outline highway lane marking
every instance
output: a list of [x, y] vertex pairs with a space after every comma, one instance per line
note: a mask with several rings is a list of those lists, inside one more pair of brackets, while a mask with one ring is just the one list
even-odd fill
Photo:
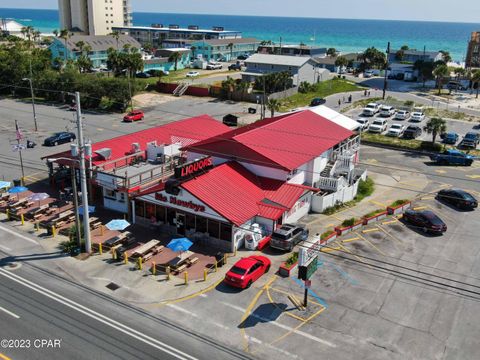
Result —
[[[327, 341], [314, 336], [310, 334], [300, 330], [295, 330], [294, 333], [324, 345], [335, 348], [337, 345]], [[254, 317], [263, 322], [274, 325], [280, 328], [285, 330], [290, 331], [294, 330], [294, 328], [277, 322], [278, 321], [271, 321], [271, 319], [265, 318], [252, 312], [250, 315]], [[224, 305], [243, 313], [246, 310], [236, 305], [225, 302], [220, 302]]]
[[127, 335], [164, 352], [178, 359], [187, 359], [196, 360], [198, 359], [158, 340], [142, 333], [121, 323], [71, 300], [15, 274], [10, 273], [5, 270], [0, 268], [0, 275], [1, 275], [13, 281], [47, 297], [86, 316], [91, 318]]
[[25, 240], [38, 245], [38, 242], [35, 241], [19, 233], [5, 227], [1, 225], [0, 224], [0, 229], [6, 232], [19, 237]]
[[21, 317], [12, 312], [0, 306], [0, 310], [17, 319], [18, 319], [20, 318]]

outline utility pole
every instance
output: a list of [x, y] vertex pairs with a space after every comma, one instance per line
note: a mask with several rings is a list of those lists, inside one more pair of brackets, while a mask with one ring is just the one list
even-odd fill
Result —
[[265, 100], [266, 94], [266, 89], [265, 78], [265, 74], [262, 76], [263, 80], [263, 89], [262, 104], [261, 119], [263, 119], [265, 118], [265, 114], [266, 98]]
[[20, 131], [18, 127], [18, 123], [16, 119], [15, 121], [16, 135], [17, 143], [17, 147], [19, 154], [21, 169], [22, 176], [21, 179], [21, 185], [24, 185], [24, 179], [25, 179], [23, 162], [22, 151], [22, 146], [20, 143], [20, 141], [22, 138]]
[[385, 99], [386, 95], [387, 85], [387, 76], [389, 60], [388, 61], [390, 50], [390, 42], [388, 42], [386, 53], [387, 54], [386, 59], [385, 69], [384, 80], [383, 92], [382, 99]]
[[80, 220], [79, 216], [78, 197], [78, 193], [77, 189], [76, 180], [75, 167], [71, 166], [71, 176], [72, 186], [73, 198], [74, 208], [75, 218], [76, 230], [77, 240], [79, 248], [81, 248], [81, 239]]
[[75, 96], [77, 108], [76, 112], [77, 118], [77, 136], [79, 156], [80, 177], [81, 191], [82, 195], [83, 217], [84, 232], [85, 244], [85, 249], [87, 253], [91, 253], [91, 244], [89, 223], [88, 202], [88, 195], [86, 174], [85, 161], [85, 146], [83, 136], [82, 117], [81, 112], [80, 93], [75, 91]]
[[25, 81], [29, 81], [29, 82], [31, 93], [32, 106], [33, 110], [34, 126], [35, 132], [39, 131], [38, 130], [38, 127], [37, 122], [35, 105], [34, 98], [34, 93], [32, 81], [33, 77], [32, 67], [31, 60], [30, 61], [30, 77], [28, 78], [24, 78], [21, 80]]

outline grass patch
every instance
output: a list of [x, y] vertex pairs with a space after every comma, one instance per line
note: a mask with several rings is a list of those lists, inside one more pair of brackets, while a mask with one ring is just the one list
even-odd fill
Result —
[[285, 267], [286, 265], [287, 269], [291, 268], [298, 260], [298, 252], [293, 252], [285, 262]]
[[375, 102], [377, 102], [383, 100], [381, 97], [374, 97], [372, 98], [367, 98], [359, 100], [354, 102], [350, 105], [345, 107], [340, 110], [341, 113], [344, 113], [356, 108], [361, 108], [365, 107], [368, 103]]
[[365, 88], [360, 87], [352, 82], [342, 79], [335, 78], [333, 79], [318, 83], [314, 85], [315, 90], [304, 93], [298, 93], [282, 100], [281, 101], [281, 106], [279, 111], [284, 112], [289, 110], [293, 108], [301, 107], [309, 105], [312, 99], [318, 97], [323, 98], [330, 95], [337, 93], [356, 91], [364, 89]]
[[328, 237], [332, 234], [336, 232], [333, 230], [329, 230], [321, 234], [320, 239], [322, 240]]
[[437, 152], [442, 151], [444, 147], [442, 144], [438, 143], [433, 144], [429, 141], [425, 141], [412, 139], [405, 139], [394, 137], [390, 137], [379, 134], [365, 132], [361, 134], [361, 139], [363, 142], [367, 142], [379, 144], [393, 147], [402, 149], [413, 150], [422, 150], [433, 151]]
[[326, 215], [331, 215], [335, 213], [340, 210], [348, 208], [355, 206], [358, 202], [362, 201], [364, 198], [373, 194], [375, 187], [374, 180], [368, 177], [365, 181], [361, 179], [359, 182], [357, 194], [353, 200], [343, 203], [339, 203], [331, 207], [325, 209], [322, 213]]
[[404, 204], [410, 201], [406, 199], [398, 199], [396, 200], [389, 205], [389, 207], [396, 207]]
[[364, 215], [362, 218], [370, 218], [376, 216], [376, 215], [381, 213], [385, 211], [385, 209], [377, 209], [375, 210], [370, 212]]
[[478, 117], [471, 116], [464, 113], [464, 112], [444, 110], [432, 108], [431, 107], [426, 109], [425, 110], [425, 114], [430, 117], [437, 117], [453, 119], [458, 120], [465, 120], [472, 121], [479, 120]]
[[351, 218], [344, 220], [341, 224], [342, 227], [346, 227], [353, 226], [355, 224], [356, 220], [354, 217], [352, 218]]

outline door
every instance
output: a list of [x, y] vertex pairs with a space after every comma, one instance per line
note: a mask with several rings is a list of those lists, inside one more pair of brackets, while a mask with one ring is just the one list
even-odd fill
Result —
[[181, 213], [177, 213], [176, 216], [176, 221], [177, 233], [181, 235], [185, 235], [185, 214]]

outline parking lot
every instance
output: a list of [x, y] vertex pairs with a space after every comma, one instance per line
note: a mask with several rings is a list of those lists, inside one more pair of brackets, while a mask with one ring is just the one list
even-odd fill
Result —
[[[364, 116], [362, 108], [357, 108], [349, 111], [344, 114], [356, 120], [362, 118], [370, 120], [370, 125], [377, 119], [387, 119], [387, 130], [381, 133], [385, 135], [392, 124], [400, 124], [405, 126], [405, 128], [410, 125], [414, 125], [418, 126], [423, 129], [429, 119], [428, 115], [420, 122], [416, 121], [412, 121], [411, 116], [408, 120], [403, 120], [395, 119], [395, 115], [387, 117], [380, 116], [379, 112], [373, 116]], [[447, 132], [456, 132], [459, 136], [459, 142], [467, 132], [472, 131], [478, 131], [478, 127], [476, 127], [474, 123], [456, 120], [445, 119], [447, 123]], [[417, 139], [431, 141], [432, 136], [423, 130], [422, 133]], [[437, 139], [440, 141], [440, 138]]]

